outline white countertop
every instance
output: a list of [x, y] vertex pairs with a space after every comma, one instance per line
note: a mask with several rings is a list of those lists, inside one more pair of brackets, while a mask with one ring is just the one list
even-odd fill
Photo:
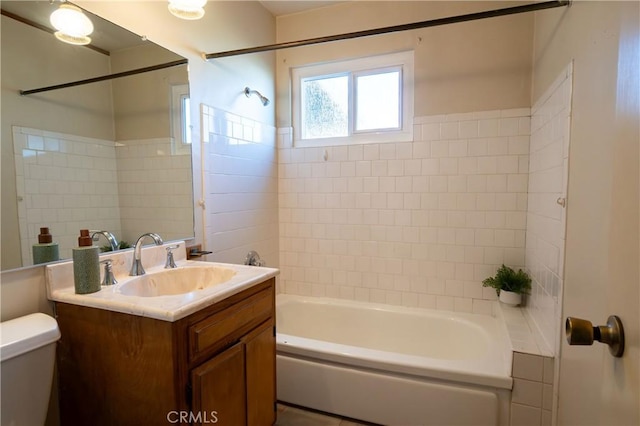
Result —
[[[73, 279], [73, 262], [64, 262], [46, 266], [47, 294], [50, 300], [153, 318], [173, 322], [185, 317], [206, 307], [278, 275], [279, 269], [271, 268], [197, 261], [189, 261], [185, 259], [184, 242], [180, 248], [174, 252], [178, 269], [198, 265], [213, 265], [233, 269], [236, 273], [232, 278], [221, 284], [183, 294], [151, 297], [141, 297], [121, 294], [120, 289], [122, 285], [137, 277], [128, 276], [128, 272], [133, 254], [131, 250], [111, 254], [107, 253], [100, 256], [101, 261], [108, 258], [113, 260], [113, 270], [118, 283], [111, 286], [102, 286], [100, 291], [89, 294], [76, 294]], [[164, 270], [165, 246], [177, 243], [173, 242], [158, 247], [152, 246], [143, 248], [142, 258], [147, 275]]]

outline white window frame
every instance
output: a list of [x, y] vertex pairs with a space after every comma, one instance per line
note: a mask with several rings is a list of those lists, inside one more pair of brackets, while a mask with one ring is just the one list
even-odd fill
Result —
[[[304, 66], [291, 69], [292, 86], [292, 111], [293, 143], [295, 147], [309, 147], [390, 142], [405, 142], [413, 140], [414, 74], [414, 51], [405, 51], [394, 53], [341, 61]], [[354, 115], [349, 113], [349, 136], [341, 137], [302, 139], [301, 130], [302, 117], [301, 92], [301, 82], [304, 78], [346, 74], [350, 74], [349, 93], [350, 112], [355, 111], [355, 103], [353, 97], [355, 90], [354, 83], [354, 77], [375, 73], [385, 70], [399, 69], [401, 69], [401, 127], [397, 129], [355, 131]]]
[[191, 134], [191, 129], [187, 129], [188, 123], [183, 119], [186, 113], [184, 110], [183, 105], [185, 98], [190, 101], [189, 84], [183, 84], [179, 85], [171, 85], [171, 123], [172, 145], [172, 153], [175, 155], [184, 155], [191, 154], [191, 140], [186, 139], [187, 135]]

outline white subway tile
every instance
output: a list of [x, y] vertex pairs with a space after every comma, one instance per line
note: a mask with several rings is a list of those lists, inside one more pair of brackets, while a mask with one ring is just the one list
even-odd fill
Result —
[[363, 160], [378, 160], [379, 158], [379, 146], [381, 145], [375, 144], [368, 144], [363, 146]]
[[449, 147], [450, 141], [444, 140], [440, 141], [435, 141], [431, 142], [431, 157], [436, 158], [449, 156]]
[[403, 176], [405, 172], [404, 169], [404, 162], [403, 160], [399, 160], [395, 159], [397, 160], [389, 160], [388, 163], [388, 175], [391, 176]]
[[467, 121], [459, 121], [459, 137], [464, 138], [474, 138], [478, 137], [478, 120], [471, 120]]
[[428, 123], [422, 125], [422, 134], [423, 140], [428, 141], [433, 141], [440, 140], [440, 123]]
[[477, 158], [471, 157], [463, 157], [458, 159], [458, 173], [462, 175], [475, 175], [478, 171], [478, 167]]
[[440, 133], [441, 139], [457, 139], [459, 136], [459, 130], [457, 122], [447, 122], [440, 124]]
[[363, 160], [363, 145], [351, 145], [349, 146], [348, 147], [348, 160], [351, 161], [358, 161]]
[[467, 298], [457, 297], [455, 298], [454, 299], [454, 311], [457, 312], [462, 312], [471, 313], [473, 310], [473, 300]]
[[488, 154], [488, 143], [489, 139], [485, 138], [483, 139], [472, 139], [468, 141], [468, 156], [484, 156]]
[[449, 151], [448, 155], [452, 157], [466, 157], [468, 154], [468, 144], [467, 140], [453, 140], [449, 142]]
[[422, 160], [421, 169], [423, 175], [433, 176], [434, 175], [438, 175], [440, 170], [440, 163], [439, 159], [435, 158], [431, 158]]
[[513, 356], [513, 377], [523, 379], [539, 382], [542, 382], [543, 376], [543, 357], [540, 356], [515, 352]]
[[439, 166], [440, 174], [445, 175], [454, 175], [458, 174], [458, 158], [441, 158]]
[[431, 154], [431, 144], [428, 142], [424, 142], [420, 141], [418, 142], [414, 142], [413, 147], [413, 154], [412, 158], [417, 159], [428, 158]]
[[521, 404], [534, 407], [542, 407], [543, 384], [539, 382], [516, 378], [514, 378], [514, 381], [512, 393], [512, 403]]
[[379, 148], [379, 151], [380, 159], [385, 160], [392, 160], [396, 159], [396, 145], [391, 143], [387, 143], [389, 144], [381, 144]]
[[499, 119], [480, 119], [478, 122], [478, 137], [494, 137], [499, 135]]

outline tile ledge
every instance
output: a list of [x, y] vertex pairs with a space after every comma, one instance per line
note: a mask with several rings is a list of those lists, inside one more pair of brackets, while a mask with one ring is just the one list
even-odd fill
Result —
[[554, 357], [553, 352], [546, 343], [524, 307], [510, 307], [498, 302], [497, 305], [497, 313], [499, 317], [503, 319], [511, 343], [512, 351], [534, 355], [549, 357]]

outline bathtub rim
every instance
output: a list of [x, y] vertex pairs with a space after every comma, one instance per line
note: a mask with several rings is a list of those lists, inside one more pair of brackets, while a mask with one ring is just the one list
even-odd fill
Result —
[[[279, 305], [293, 302], [335, 304], [394, 312], [407, 312], [421, 315], [469, 321], [475, 319], [490, 318], [494, 332], [499, 334], [500, 342], [481, 359], [466, 359], [462, 360], [430, 358], [346, 345], [286, 334], [278, 331], [276, 326], [276, 347], [279, 354], [307, 359], [316, 359], [345, 366], [375, 370], [381, 372], [387, 371], [398, 374], [492, 387], [511, 390], [513, 386], [511, 371], [513, 354], [505, 326], [499, 317], [486, 315], [401, 307], [382, 304], [321, 297], [302, 296], [279, 293], [276, 297], [276, 313]], [[502, 359], [499, 363], [494, 360], [497, 355]]]

